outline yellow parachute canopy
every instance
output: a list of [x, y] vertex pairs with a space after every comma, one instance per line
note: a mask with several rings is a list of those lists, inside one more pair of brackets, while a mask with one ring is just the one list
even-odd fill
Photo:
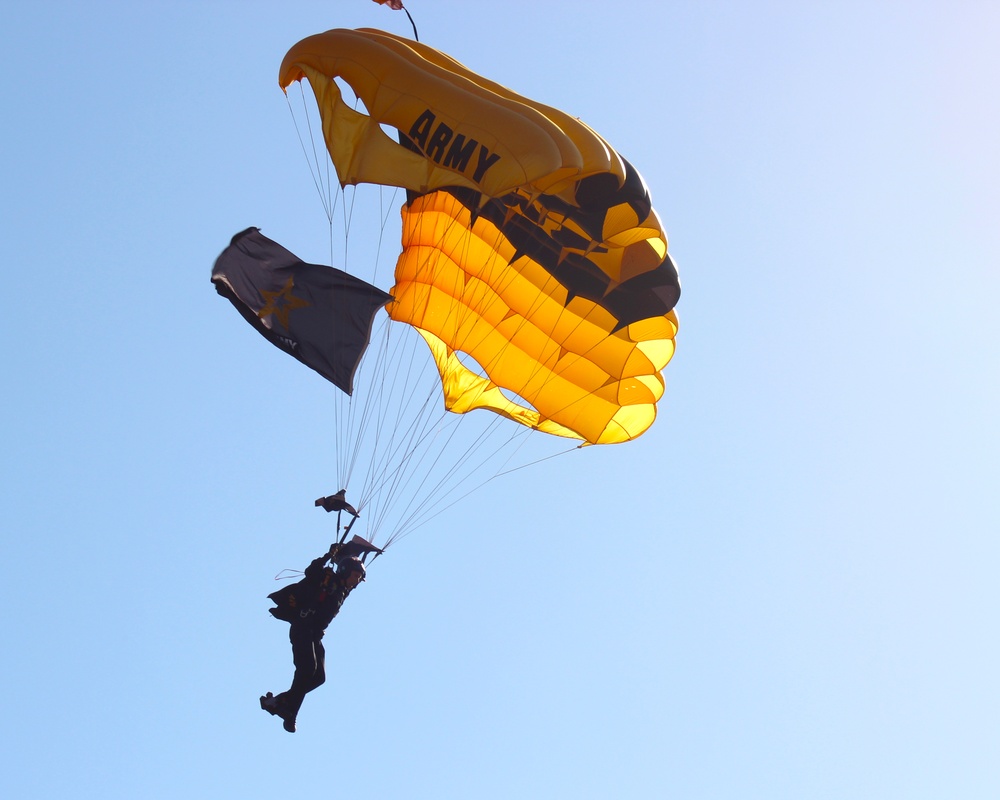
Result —
[[[333, 30], [301, 41], [286, 54], [278, 76], [282, 89], [303, 78], [309, 81], [319, 106], [324, 136], [341, 184], [372, 183], [408, 189], [390, 316], [417, 329], [429, 346], [441, 376], [446, 408], [459, 414], [482, 407], [541, 431], [595, 443], [616, 443], [636, 438], [652, 424], [663, 389], [661, 372], [673, 355], [677, 321], [673, 309], [680, 292], [676, 269], [667, 251], [667, 239], [640, 175], [591, 128], [558, 110], [532, 101], [475, 74], [435, 49], [378, 30]], [[365, 107], [357, 111], [344, 100], [338, 81], [346, 83]], [[383, 125], [398, 130], [398, 142], [387, 134]]]

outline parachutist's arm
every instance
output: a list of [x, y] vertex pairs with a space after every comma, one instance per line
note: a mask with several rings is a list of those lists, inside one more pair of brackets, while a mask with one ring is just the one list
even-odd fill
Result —
[[308, 567], [304, 570], [305, 577], [310, 578], [317, 575], [324, 567], [331, 556], [329, 552], [313, 560]]

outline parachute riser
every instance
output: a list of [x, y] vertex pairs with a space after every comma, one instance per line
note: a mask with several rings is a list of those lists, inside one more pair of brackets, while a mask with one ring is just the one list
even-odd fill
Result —
[[346, 490], [342, 489], [333, 495], [315, 500], [315, 507], [321, 507], [328, 512], [338, 511], [337, 531], [341, 530], [342, 524], [342, 515], [345, 510], [351, 515], [351, 519], [347, 525], [343, 527], [343, 531], [337, 543], [331, 547], [330, 557], [357, 557], [363, 563], [372, 552], [379, 555], [384, 551], [356, 534], [348, 543], [348, 536], [354, 524], [360, 517], [358, 511], [346, 501]]
[[[348, 535], [355, 522], [359, 519], [359, 515], [354, 514], [348, 524], [344, 528], [338, 543], [343, 544], [346, 540]], [[338, 511], [338, 518], [337, 529], [340, 530], [341, 526], [341, 511]]]

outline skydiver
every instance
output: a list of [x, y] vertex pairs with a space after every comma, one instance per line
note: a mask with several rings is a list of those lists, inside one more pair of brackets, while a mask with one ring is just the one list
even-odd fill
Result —
[[[270, 691], [260, 697], [260, 708], [282, 719], [284, 730], [294, 734], [297, 715], [306, 694], [325, 682], [325, 651], [322, 640], [326, 628], [337, 615], [343, 603], [352, 590], [365, 580], [366, 571], [361, 559], [353, 554], [358, 548], [351, 548], [352, 542], [346, 545], [334, 544], [327, 553], [312, 561], [306, 569], [302, 580], [269, 595], [278, 606], [269, 610], [275, 617], [290, 623], [289, 633], [295, 670], [290, 689], [275, 696]], [[335, 568], [328, 566], [326, 562], [332, 562]], [[381, 552], [374, 547], [370, 551]]]

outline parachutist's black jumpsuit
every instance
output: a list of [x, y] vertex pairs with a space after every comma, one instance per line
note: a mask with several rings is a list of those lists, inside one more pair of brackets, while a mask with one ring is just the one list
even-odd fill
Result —
[[295, 670], [290, 688], [275, 698], [282, 717], [294, 722], [306, 694], [325, 682], [325, 650], [321, 642], [326, 628], [339, 611], [349, 592], [343, 584], [340, 576], [329, 567], [325, 566], [328, 556], [323, 556], [314, 560], [305, 571], [305, 577], [299, 585], [296, 600], [296, 611], [291, 620], [289, 633]]

